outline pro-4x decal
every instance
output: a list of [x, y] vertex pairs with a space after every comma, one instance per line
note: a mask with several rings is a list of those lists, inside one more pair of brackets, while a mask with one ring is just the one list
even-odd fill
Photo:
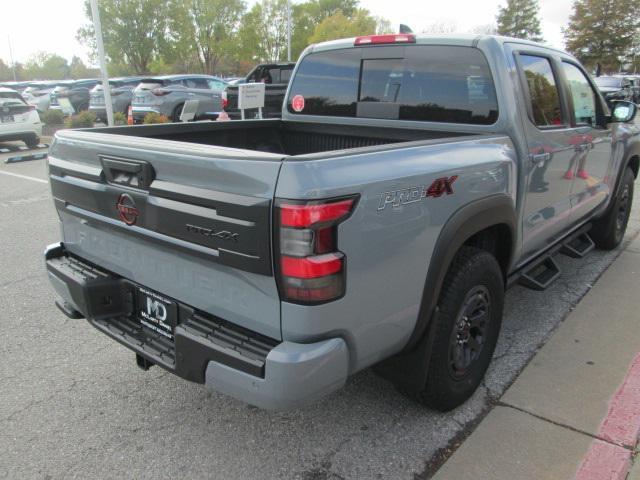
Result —
[[379, 211], [384, 209], [390, 204], [393, 208], [416, 202], [428, 197], [437, 198], [446, 195], [450, 195], [454, 193], [453, 184], [459, 177], [456, 175], [448, 177], [442, 177], [435, 180], [429, 185], [421, 185], [410, 187], [403, 189], [385, 192], [380, 195], [380, 200], [378, 208]]

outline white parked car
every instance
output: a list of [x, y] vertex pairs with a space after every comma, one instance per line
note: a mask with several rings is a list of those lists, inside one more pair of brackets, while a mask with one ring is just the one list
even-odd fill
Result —
[[17, 91], [7, 88], [0, 87], [0, 142], [14, 140], [19, 140], [24, 142], [28, 147], [33, 148], [39, 144], [42, 131], [42, 124], [38, 113], [34, 105], [28, 105], [23, 98]]

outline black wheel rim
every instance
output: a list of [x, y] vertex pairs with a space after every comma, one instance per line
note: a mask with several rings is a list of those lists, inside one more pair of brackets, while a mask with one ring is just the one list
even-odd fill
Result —
[[618, 233], [621, 233], [625, 228], [628, 215], [629, 211], [629, 205], [630, 195], [629, 186], [625, 185], [618, 202], [618, 209], [616, 219], [616, 229]]
[[451, 375], [458, 380], [467, 376], [473, 365], [479, 358], [486, 342], [491, 313], [491, 301], [489, 290], [484, 286], [477, 286], [469, 291], [458, 314], [451, 336], [449, 352], [449, 362]]

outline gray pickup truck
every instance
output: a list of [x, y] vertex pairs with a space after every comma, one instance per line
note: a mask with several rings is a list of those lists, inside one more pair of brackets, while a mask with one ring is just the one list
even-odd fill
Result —
[[611, 250], [620, 243], [626, 229], [640, 157], [640, 134], [633, 122], [636, 106], [626, 102], [614, 103], [611, 112], [588, 74], [571, 55], [530, 42], [491, 36], [417, 36], [408, 34], [360, 37], [311, 46], [304, 52], [293, 73], [280, 119], [135, 126], [59, 131], [50, 150], [48, 167], [53, 197], [61, 223], [62, 242], [46, 248], [46, 267], [61, 310], [71, 318], [86, 318], [91, 325], [135, 352], [137, 364], [144, 370], [155, 364], [186, 379], [266, 409], [293, 408], [340, 388], [351, 374], [373, 365], [402, 390], [432, 408], [447, 410], [463, 403], [479, 385], [492, 357], [501, 324], [505, 288], [517, 283], [543, 291], [560, 273], [553, 256], [562, 253], [580, 258], [595, 246]]

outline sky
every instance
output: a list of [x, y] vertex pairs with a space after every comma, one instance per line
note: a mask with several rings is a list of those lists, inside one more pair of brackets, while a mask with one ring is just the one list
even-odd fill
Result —
[[[34, 54], [40, 51], [57, 53], [70, 60], [73, 55], [77, 55], [88, 63], [88, 50], [75, 39], [77, 29], [87, 22], [84, 12], [84, 0], [26, 0], [14, 1], [0, 0], [2, 4], [1, 9], [3, 22], [0, 31], [0, 57], [6, 62], [10, 62], [9, 39], [11, 43], [14, 61], [25, 62]], [[505, 0], [360, 0], [360, 4], [374, 15], [387, 18], [395, 28], [401, 23], [408, 24], [416, 33], [435, 23], [442, 23], [454, 26], [457, 32], [466, 32], [476, 26], [494, 23], [499, 6], [507, 4]], [[564, 48], [561, 28], [566, 26], [571, 10], [572, 0], [539, 0], [542, 31], [546, 42], [552, 46]], [[246, 3], [253, 4], [257, 0], [250, 0]]]

